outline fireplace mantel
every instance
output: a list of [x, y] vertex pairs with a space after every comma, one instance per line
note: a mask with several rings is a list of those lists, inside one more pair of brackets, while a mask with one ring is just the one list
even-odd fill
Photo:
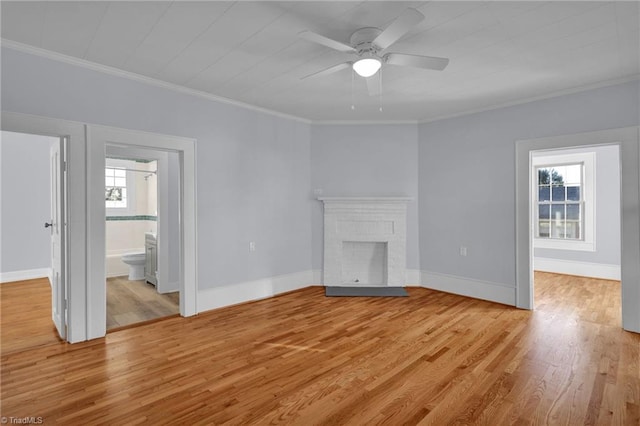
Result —
[[405, 286], [406, 252], [406, 217], [407, 203], [412, 201], [412, 197], [393, 196], [391, 197], [318, 197], [324, 204], [324, 258], [323, 279], [325, 286]]

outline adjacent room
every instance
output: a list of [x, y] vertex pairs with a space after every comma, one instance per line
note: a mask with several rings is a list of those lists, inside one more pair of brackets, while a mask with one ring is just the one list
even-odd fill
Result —
[[640, 424], [640, 3], [633, 1], [317, 1], [33, 1], [1, 1], [0, 274], [0, 408], [3, 419], [49, 424], [224, 424]]

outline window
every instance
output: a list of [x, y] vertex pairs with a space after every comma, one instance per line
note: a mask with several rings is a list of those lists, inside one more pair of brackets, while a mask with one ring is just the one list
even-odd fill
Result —
[[105, 192], [106, 208], [128, 208], [127, 199], [127, 183], [126, 170], [122, 168], [106, 167], [105, 170]]
[[534, 247], [572, 250], [595, 251], [595, 206], [594, 176], [595, 172], [595, 152], [580, 152], [570, 153], [560, 150], [555, 153], [550, 151], [535, 153], [532, 158], [532, 220], [534, 237]]
[[105, 200], [106, 216], [126, 216], [135, 215], [137, 210], [136, 189], [137, 183], [136, 174], [130, 171], [137, 168], [135, 160], [131, 160], [107, 157], [105, 169]]
[[583, 163], [558, 166], [541, 166], [536, 168], [538, 177], [537, 206], [538, 211], [536, 225], [537, 237], [542, 238], [575, 240], [583, 240], [584, 218], [583, 195]]

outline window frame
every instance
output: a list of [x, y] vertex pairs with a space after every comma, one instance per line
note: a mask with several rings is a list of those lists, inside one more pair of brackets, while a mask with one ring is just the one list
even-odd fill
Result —
[[[107, 207], [105, 202], [105, 208], [106, 216], [130, 216], [135, 214], [136, 208], [136, 198], [135, 193], [136, 186], [135, 173], [127, 170], [126, 175], [127, 203], [127, 207]], [[134, 168], [131, 163], [133, 161], [107, 158], [105, 164], [105, 170], [108, 168], [119, 168], [130, 169]], [[106, 180], [104, 186], [106, 189]]]
[[[565, 154], [561, 153], [557, 154], [545, 153], [532, 155], [531, 180], [531, 196], [533, 232], [533, 248], [541, 248], [582, 251], [596, 251], [595, 236], [596, 232], [595, 209], [595, 151]], [[545, 167], [554, 167], [565, 166], [571, 164], [583, 164], [582, 201], [584, 219], [582, 223], [582, 239], [558, 239], [542, 237], [538, 237], [538, 168]]]

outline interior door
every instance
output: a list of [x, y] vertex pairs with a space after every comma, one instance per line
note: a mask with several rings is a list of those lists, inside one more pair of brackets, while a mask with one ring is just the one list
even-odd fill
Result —
[[62, 137], [58, 143], [53, 143], [50, 151], [51, 193], [51, 222], [44, 225], [50, 229], [51, 235], [52, 274], [51, 279], [52, 301], [52, 318], [61, 339], [66, 340], [67, 323], [66, 312], [66, 264], [65, 253], [66, 237], [65, 180], [65, 152], [66, 138]]

